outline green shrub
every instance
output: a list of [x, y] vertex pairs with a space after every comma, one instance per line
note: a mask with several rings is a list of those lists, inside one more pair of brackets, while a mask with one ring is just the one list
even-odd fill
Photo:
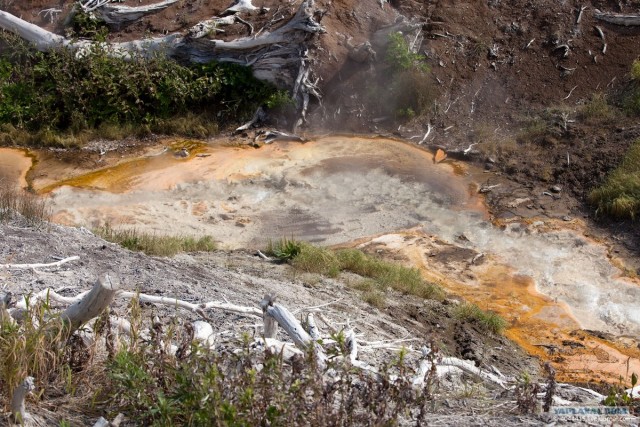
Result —
[[402, 70], [406, 71], [414, 69], [425, 72], [429, 72], [429, 67], [424, 61], [424, 57], [417, 53], [412, 52], [403, 34], [399, 32], [396, 32], [389, 35], [389, 41], [386, 54], [386, 62], [391, 65], [393, 69], [397, 71]]
[[370, 88], [367, 95], [368, 103], [378, 108], [377, 114], [392, 116], [404, 120], [411, 120], [421, 115], [430, 109], [436, 97], [436, 90], [430, 75], [430, 69], [421, 54], [411, 52], [404, 36], [398, 32], [390, 35], [385, 58], [386, 67], [379, 76], [379, 80], [383, 82], [382, 86], [378, 83], [375, 88]]
[[460, 320], [462, 320], [475, 323], [485, 330], [499, 335], [508, 325], [505, 319], [493, 312], [483, 310], [475, 304], [468, 303], [464, 303], [455, 308], [454, 315]]
[[603, 184], [589, 193], [588, 200], [592, 205], [596, 207], [596, 215], [606, 215], [619, 218], [628, 218], [635, 219], [640, 212], [640, 139], [631, 146], [621, 164], [613, 171], [608, 176]]
[[271, 255], [282, 261], [289, 261], [295, 258], [301, 251], [304, 244], [305, 243], [291, 239], [283, 238], [275, 243], [270, 241], [268, 246], [265, 252], [269, 255]]
[[623, 100], [623, 104], [624, 108], [628, 113], [633, 114], [640, 114], [640, 60], [637, 59], [633, 61], [630, 72], [630, 74], [632, 81], [629, 86], [627, 93]]
[[[50, 130], [58, 132], [65, 131], [75, 134], [107, 125], [131, 124], [157, 126], [172, 131], [179, 125], [168, 120], [177, 117], [205, 117], [194, 132], [195, 136], [207, 135], [216, 130], [216, 120], [240, 120], [250, 115], [260, 105], [276, 106], [286, 102], [287, 95], [254, 78], [250, 68], [228, 63], [211, 63], [186, 66], [159, 54], [150, 58], [135, 54], [126, 60], [113, 54], [107, 46], [94, 44], [81, 54], [63, 48], [44, 53], [38, 51], [6, 33], [0, 33], [0, 41], [7, 45], [8, 51], [0, 61], [0, 124], [10, 124], [18, 128], [33, 131]], [[181, 124], [183, 129], [193, 122]], [[203, 124], [213, 121], [214, 127]]]
[[309, 273], [316, 273], [335, 278], [341, 271], [348, 271], [373, 280], [360, 283], [360, 290], [370, 294], [374, 291], [383, 292], [390, 288], [403, 293], [430, 299], [444, 299], [444, 292], [438, 285], [424, 281], [418, 269], [409, 268], [368, 255], [358, 249], [343, 249], [335, 251], [290, 239], [283, 239], [276, 243], [270, 243], [266, 251], [281, 260], [288, 261], [295, 269]]

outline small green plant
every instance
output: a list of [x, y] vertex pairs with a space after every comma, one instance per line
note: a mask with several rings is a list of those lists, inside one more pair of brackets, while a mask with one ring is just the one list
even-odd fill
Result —
[[638, 377], [636, 373], [632, 373], [631, 380], [631, 387], [628, 393], [622, 385], [622, 376], [620, 379], [620, 385], [618, 386], [611, 387], [607, 396], [602, 403], [607, 406], [620, 407], [618, 406], [630, 407], [631, 411], [636, 413], [640, 408], [640, 399], [634, 397], [634, 389], [638, 383]]
[[216, 250], [216, 244], [214, 240], [211, 236], [205, 236], [198, 238], [190, 236], [165, 236], [139, 232], [134, 229], [126, 229], [116, 230], [109, 223], [104, 226], [93, 231], [106, 240], [120, 245], [130, 250], [143, 252], [148, 255], [163, 256], [172, 256], [182, 252], [210, 252]]
[[270, 241], [268, 247], [266, 250], [267, 254], [274, 256], [282, 261], [290, 261], [297, 257], [303, 249], [304, 243], [293, 239], [284, 238], [274, 243]]
[[596, 207], [596, 215], [635, 219], [640, 213], [640, 139], [632, 144], [621, 164], [613, 171], [608, 176], [603, 184], [589, 193], [588, 198], [589, 203]]
[[523, 372], [517, 379], [517, 382], [515, 390], [517, 409], [522, 414], [531, 414], [538, 411], [537, 393], [539, 392], [540, 388], [539, 384], [533, 380], [527, 372]]
[[475, 323], [487, 331], [496, 334], [501, 334], [508, 325], [505, 319], [493, 312], [483, 310], [475, 304], [469, 303], [462, 303], [455, 309], [454, 314], [458, 319]]
[[640, 59], [635, 59], [632, 64], [630, 72], [631, 80], [627, 93], [623, 100], [623, 106], [626, 111], [631, 114], [640, 114]]
[[631, 70], [630, 74], [632, 79], [640, 82], [640, 59], [637, 59], [632, 62]]
[[582, 108], [580, 113], [583, 119], [589, 123], [601, 123], [611, 119], [614, 115], [614, 110], [608, 103], [606, 97], [603, 93], [599, 92], [592, 95], [590, 99]]
[[414, 69], [424, 72], [428, 72], [430, 70], [428, 65], [424, 61], [424, 57], [417, 53], [412, 52], [410, 47], [402, 33], [397, 32], [389, 35], [389, 42], [387, 47], [386, 62], [390, 64], [396, 71], [402, 70], [406, 71]]

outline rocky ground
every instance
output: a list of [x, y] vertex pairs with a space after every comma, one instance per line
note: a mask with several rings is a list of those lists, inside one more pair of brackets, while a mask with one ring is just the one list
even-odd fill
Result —
[[[431, 125], [433, 129], [424, 145], [444, 148], [453, 156], [475, 143], [470, 156], [457, 155], [486, 167], [485, 185], [494, 186], [487, 196], [496, 222], [540, 216], [567, 220], [578, 217], [586, 219], [594, 236], [611, 243], [612, 250], [639, 269], [640, 231], [637, 224], [624, 221], [596, 222], [584, 196], [618, 163], [629, 145], [640, 136], [637, 120], [621, 112], [620, 107], [629, 84], [628, 71], [638, 52], [640, 29], [603, 23], [594, 18], [595, 10], [630, 13], [639, 11], [635, 1], [478, 1], [373, 1], [317, 1], [327, 11], [321, 20], [328, 32], [318, 37], [315, 72], [324, 96], [324, 106], [316, 111], [313, 132], [339, 129], [359, 133], [392, 133], [417, 142]], [[149, 293], [168, 293], [187, 300], [220, 299], [255, 306], [266, 292], [279, 294], [282, 302], [293, 308], [323, 304], [342, 294], [344, 299], [326, 308], [337, 324], [350, 319], [367, 339], [389, 339], [408, 336], [438, 339], [451, 355], [480, 354], [478, 363], [496, 366], [507, 374], [537, 370], [536, 363], [505, 339], [490, 337], [450, 316], [447, 304], [420, 301], [398, 294], [384, 311], [371, 310], [347, 284], [349, 277], [338, 280], [296, 275], [286, 266], [262, 262], [254, 254], [241, 251], [179, 256], [172, 259], [151, 258], [123, 250], [84, 231], [52, 225], [40, 232], [14, 224], [0, 227], [0, 262], [47, 262], [53, 256], [82, 255], [81, 262], [53, 271], [0, 272], [5, 287], [16, 292], [63, 286], [88, 287], [102, 269], [115, 269], [129, 288]], [[396, 19], [398, 13], [422, 21], [422, 52], [431, 68], [430, 83], [435, 98], [431, 110], [420, 117], [395, 122], [396, 117], [380, 117], [375, 105], [381, 98], [363, 96], [388, 84], [371, 62], [358, 62], [350, 54], [351, 46], [364, 42], [374, 31]], [[228, 1], [187, 0], [112, 33], [110, 39], [118, 41], [181, 31], [228, 8]], [[53, 6], [67, 12], [73, 2], [40, 0], [32, 2], [3, 2], [2, 9], [56, 32], [63, 32], [60, 23], [39, 12]], [[246, 13], [255, 27], [277, 28], [280, 16], [290, 16], [295, 9], [275, 1], [257, 2], [271, 11]], [[598, 92], [614, 107], [607, 113], [587, 114], [584, 108]], [[237, 316], [213, 314], [217, 326], [223, 329], [247, 321]], [[226, 28], [222, 38], [229, 39], [247, 35], [247, 26], [238, 22]], [[114, 149], [137, 153], [139, 143], [127, 142]], [[481, 418], [465, 421], [458, 417], [455, 423], [505, 422]], [[604, 32], [607, 45], [606, 54], [596, 26]], [[514, 419], [513, 424], [542, 422], [534, 419]], [[66, 154], [72, 162], [80, 160], [75, 153]], [[525, 201], [514, 206], [514, 198]]]
[[[176, 297], [190, 302], [225, 301], [246, 306], [256, 306], [265, 294], [277, 295], [279, 301], [294, 311], [323, 305], [322, 310], [334, 327], [349, 324], [354, 327], [361, 341], [371, 341], [416, 338], [406, 344], [415, 348], [428, 341], [435, 343], [443, 355], [451, 355], [473, 360], [482, 368], [515, 376], [530, 373], [535, 379], [540, 369], [537, 360], [528, 356], [519, 348], [504, 337], [487, 334], [475, 324], [459, 320], [451, 313], [457, 302], [451, 299], [440, 302], [425, 300], [395, 293], [388, 297], [386, 307], [378, 311], [362, 301], [359, 293], [349, 286], [359, 278], [349, 274], [333, 279], [315, 275], [297, 273], [289, 266], [265, 261], [254, 253], [243, 251], [184, 254], [171, 258], [157, 258], [129, 251], [103, 240], [85, 229], [48, 224], [38, 227], [30, 227], [18, 220], [0, 226], [0, 261], [11, 263], [47, 263], [63, 257], [79, 255], [81, 259], [56, 268], [38, 268], [22, 270], [2, 269], [0, 275], [3, 290], [19, 295], [48, 288], [59, 289], [61, 294], [74, 295], [90, 287], [103, 271], [113, 271], [119, 276], [124, 288], [148, 294]], [[562, 425], [587, 422], [591, 425], [609, 425], [611, 419], [558, 416], [521, 416], [512, 391], [504, 391], [470, 378], [445, 378], [439, 383], [429, 423], [435, 425], [536, 425], [552, 422]], [[256, 319], [212, 310], [206, 314], [217, 332], [230, 333], [255, 330]], [[176, 314], [182, 322], [199, 319], [194, 313], [149, 305], [144, 305], [144, 315], [159, 315], [166, 323]], [[599, 403], [575, 388], [559, 390], [556, 396], [562, 404], [591, 405]], [[76, 421], [83, 418], [66, 405], [54, 407], [45, 399], [37, 405], [28, 406], [36, 415], [45, 410], [54, 419], [57, 412], [71, 414]], [[361, 359], [371, 363], [379, 363], [394, 357], [394, 351], [378, 350], [371, 352], [361, 350]], [[128, 313], [126, 302], [118, 301], [113, 308], [113, 314], [126, 317]], [[616, 418], [623, 425], [632, 425], [634, 418]]]

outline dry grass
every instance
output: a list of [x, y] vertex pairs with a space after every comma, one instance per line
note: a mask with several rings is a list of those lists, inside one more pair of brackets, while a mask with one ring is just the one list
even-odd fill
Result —
[[179, 253], [186, 252], [210, 252], [216, 250], [216, 244], [211, 236], [205, 236], [198, 238], [191, 236], [169, 236], [144, 233], [138, 231], [134, 229], [126, 229], [116, 230], [108, 224], [95, 230], [96, 233], [106, 240], [120, 245], [129, 250], [142, 252], [148, 255], [159, 256], [173, 256]]
[[615, 110], [608, 104], [606, 96], [603, 93], [599, 92], [593, 94], [590, 99], [581, 109], [579, 113], [580, 117], [587, 123], [592, 124], [600, 124], [609, 121], [615, 117]]
[[46, 199], [26, 191], [10, 187], [4, 187], [0, 182], [0, 221], [5, 222], [15, 218], [19, 218], [26, 222], [28, 226], [40, 226], [48, 220], [50, 215], [49, 207]]

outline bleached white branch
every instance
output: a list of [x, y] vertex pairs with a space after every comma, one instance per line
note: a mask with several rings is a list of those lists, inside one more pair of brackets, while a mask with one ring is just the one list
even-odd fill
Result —
[[23, 264], [0, 264], [0, 268], [13, 269], [28, 269], [43, 268], [58, 267], [64, 264], [73, 261], [81, 259], [79, 256], [71, 256], [55, 262], [51, 263], [45, 263]]

